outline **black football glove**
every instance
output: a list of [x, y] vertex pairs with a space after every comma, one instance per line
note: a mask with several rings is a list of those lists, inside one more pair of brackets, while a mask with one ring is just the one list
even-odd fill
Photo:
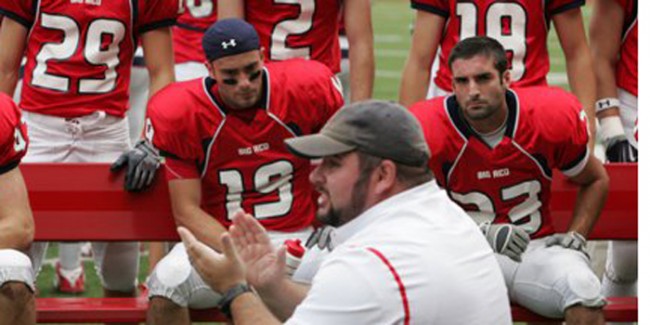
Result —
[[126, 167], [127, 167], [124, 185], [125, 190], [133, 192], [141, 191], [150, 186], [160, 165], [160, 157], [158, 151], [154, 148], [152, 144], [144, 140], [140, 140], [134, 148], [122, 154], [110, 167], [111, 172], [117, 172]]
[[606, 151], [607, 160], [610, 162], [638, 162], [638, 152], [636, 148], [634, 148], [624, 136], [614, 138], [608, 141]]

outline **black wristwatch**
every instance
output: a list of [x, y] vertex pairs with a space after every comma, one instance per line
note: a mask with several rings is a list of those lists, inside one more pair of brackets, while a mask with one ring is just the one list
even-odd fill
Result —
[[251, 287], [247, 284], [242, 283], [238, 283], [226, 291], [218, 303], [218, 307], [224, 315], [225, 315], [230, 319], [232, 319], [231, 310], [231, 305], [235, 298], [247, 292], [252, 292]]

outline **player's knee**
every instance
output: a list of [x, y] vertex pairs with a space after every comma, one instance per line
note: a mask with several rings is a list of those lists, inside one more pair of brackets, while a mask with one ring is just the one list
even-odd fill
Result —
[[187, 263], [178, 261], [178, 259], [167, 256], [158, 263], [148, 280], [147, 284], [149, 289], [149, 295], [150, 299], [158, 297], [163, 298], [173, 302], [177, 305], [183, 306], [187, 306], [189, 297], [188, 290], [189, 292], [188, 284], [191, 273], [191, 266], [188, 261]]
[[30, 302], [34, 298], [34, 294], [27, 284], [20, 282], [15, 282], [6, 282], [0, 286], [0, 296], [4, 298], [3, 300], [7, 301], [14, 305], [19, 307], [24, 306]]
[[31, 283], [33, 283], [33, 269], [31, 259], [26, 254], [14, 249], [0, 249], [0, 271], [0, 286], [5, 286], [5, 284], [17, 283], [27, 287], [28, 289], [32, 290]]
[[587, 269], [575, 269], [567, 272], [561, 284], [564, 294], [564, 307], [565, 309], [572, 306], [578, 305], [586, 307], [595, 308], [602, 307], [605, 303], [604, 297], [601, 294], [601, 287], [600, 282], [594, 273]]

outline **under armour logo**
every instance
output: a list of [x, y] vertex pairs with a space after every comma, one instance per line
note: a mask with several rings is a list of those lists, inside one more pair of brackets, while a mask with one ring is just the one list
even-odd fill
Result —
[[612, 103], [607, 99], [605, 100], [604, 100], [597, 102], [597, 104], [601, 110], [603, 108], [612, 106]]
[[235, 39], [231, 39], [227, 42], [222, 42], [222, 46], [224, 50], [227, 49], [229, 48], [227, 47], [235, 47], [237, 45], [235, 41]]

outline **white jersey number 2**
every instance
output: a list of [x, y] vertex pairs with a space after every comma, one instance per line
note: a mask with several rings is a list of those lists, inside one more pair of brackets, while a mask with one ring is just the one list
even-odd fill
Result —
[[[508, 217], [511, 223], [522, 226], [528, 233], [533, 234], [539, 230], [541, 226], [541, 214], [540, 209], [542, 205], [538, 195], [541, 191], [541, 186], [540, 182], [536, 180], [527, 181], [501, 189], [500, 196], [503, 201], [513, 200], [525, 195], [525, 200], [513, 207], [508, 212]], [[475, 205], [479, 211], [466, 211], [478, 223], [487, 221], [492, 222], [496, 217], [494, 204], [488, 195], [477, 191], [473, 191], [465, 194], [450, 192], [452, 199], [457, 202], [467, 205]], [[524, 223], [520, 222], [529, 216], [529, 221]]]
[[[486, 35], [497, 40], [503, 45], [506, 50], [512, 53], [511, 70], [513, 82], [521, 79], [525, 72], [526, 42], [526, 30], [527, 18], [525, 10], [519, 3], [494, 3], [487, 9], [485, 20], [485, 31]], [[460, 20], [460, 40], [476, 36], [478, 28], [478, 16], [476, 4], [469, 2], [461, 2], [457, 4], [456, 12]], [[510, 19], [510, 30], [506, 32], [503, 31], [502, 24], [503, 19]]]
[[[116, 68], [119, 64], [119, 45], [126, 35], [126, 26], [120, 21], [108, 19], [98, 19], [91, 22], [86, 32], [86, 38], [82, 43], [80, 27], [75, 20], [67, 16], [42, 13], [40, 21], [43, 28], [62, 31], [64, 39], [60, 42], [45, 43], [41, 48], [36, 56], [36, 66], [33, 72], [31, 84], [38, 87], [63, 92], [69, 92], [71, 87], [71, 78], [67, 76], [48, 73], [47, 66], [49, 61], [61, 62], [70, 59], [76, 52], [81, 43], [84, 60], [94, 66], [102, 66], [107, 67], [102, 78], [79, 79], [78, 90], [79, 94], [90, 94], [111, 92], [115, 89], [117, 76]], [[109, 39], [110, 43], [106, 44], [102, 41]]]
[[271, 33], [271, 37], [270, 56], [272, 60], [283, 60], [291, 58], [310, 58], [310, 47], [289, 47], [287, 44], [288, 37], [292, 35], [298, 35], [306, 33], [311, 30], [313, 23], [313, 17], [316, 7], [315, 0], [274, 0], [274, 3], [283, 4], [290, 4], [299, 6], [299, 10], [300, 14], [294, 19], [290, 19], [279, 22], [274, 27]]

